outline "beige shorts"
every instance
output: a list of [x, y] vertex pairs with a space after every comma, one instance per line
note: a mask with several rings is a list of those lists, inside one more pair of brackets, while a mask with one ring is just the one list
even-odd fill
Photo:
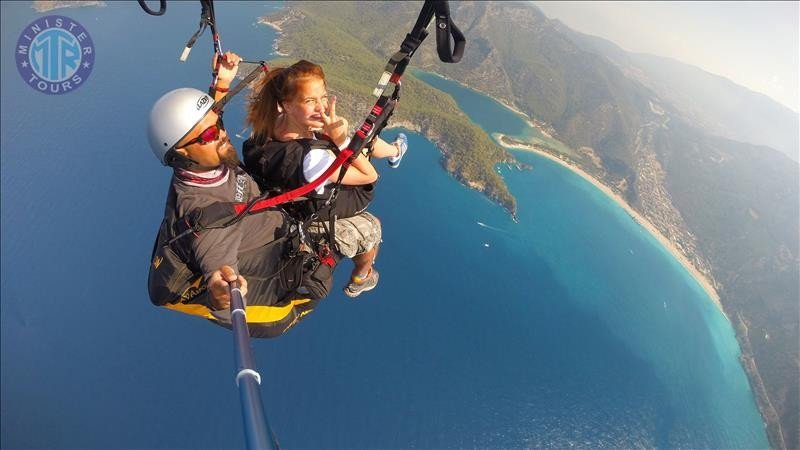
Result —
[[[381, 227], [380, 222], [375, 216], [370, 213], [365, 211], [355, 216], [343, 219], [337, 219], [335, 223], [335, 239], [340, 253], [344, 256], [349, 258], [369, 251], [381, 242]], [[316, 236], [322, 235], [326, 238], [328, 222], [315, 222], [309, 226], [309, 233]]]

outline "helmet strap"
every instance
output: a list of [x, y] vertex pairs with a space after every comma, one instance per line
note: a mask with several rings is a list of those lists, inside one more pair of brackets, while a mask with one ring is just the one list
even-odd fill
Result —
[[190, 170], [190, 171], [198, 165], [196, 161], [178, 152], [174, 148], [165, 153], [165, 165], [178, 169]]

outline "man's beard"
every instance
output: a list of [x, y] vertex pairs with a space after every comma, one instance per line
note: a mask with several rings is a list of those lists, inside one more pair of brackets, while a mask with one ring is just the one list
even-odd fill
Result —
[[220, 159], [221, 163], [230, 169], [234, 169], [240, 165], [240, 161], [236, 150], [230, 142], [230, 141], [227, 137], [217, 145], [217, 153]]

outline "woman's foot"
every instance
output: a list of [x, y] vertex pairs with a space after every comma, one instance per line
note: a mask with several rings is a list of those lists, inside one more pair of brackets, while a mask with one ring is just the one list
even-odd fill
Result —
[[399, 133], [396, 140], [392, 144], [398, 148], [398, 152], [396, 156], [388, 158], [388, 165], [393, 168], [399, 167], [399, 165], [408, 147], [408, 141], [407, 136], [403, 133]]
[[350, 282], [343, 290], [346, 295], [352, 298], [356, 297], [362, 293], [373, 289], [378, 285], [379, 275], [378, 271], [372, 268], [369, 273], [363, 279], [353, 276]]

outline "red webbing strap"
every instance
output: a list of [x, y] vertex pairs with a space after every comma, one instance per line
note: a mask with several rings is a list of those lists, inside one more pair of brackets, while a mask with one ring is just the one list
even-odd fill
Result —
[[[304, 195], [310, 192], [322, 184], [338, 169], [342, 166], [353, 153], [353, 149], [348, 148], [341, 150], [332, 164], [325, 172], [316, 179], [300, 187], [293, 190], [273, 197], [258, 201], [249, 210], [250, 213], [255, 212], [287, 202]], [[236, 203], [233, 208], [237, 215], [242, 213], [247, 207], [249, 203]]]

